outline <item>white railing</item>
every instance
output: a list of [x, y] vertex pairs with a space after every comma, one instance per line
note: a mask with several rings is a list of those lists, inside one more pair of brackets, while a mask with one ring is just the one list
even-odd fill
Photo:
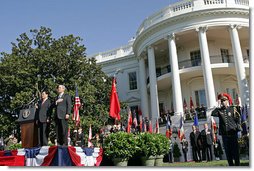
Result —
[[125, 46], [123, 46], [119, 48], [104, 52], [92, 55], [89, 55], [88, 58], [95, 58], [99, 63], [102, 62], [118, 58], [133, 54], [133, 51], [132, 46], [133, 42]]
[[243, 8], [248, 9], [249, 7], [249, 0], [183, 0], [176, 3], [170, 5], [149, 17], [145, 19], [138, 29], [136, 35], [136, 37], [142, 33], [142, 32], [150, 27], [155, 24], [166, 19], [176, 16], [193, 11], [197, 11], [206, 9], [223, 8]]

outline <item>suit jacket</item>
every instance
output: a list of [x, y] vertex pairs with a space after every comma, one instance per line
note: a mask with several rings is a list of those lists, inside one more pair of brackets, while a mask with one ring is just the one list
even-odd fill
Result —
[[[63, 101], [58, 103], [56, 106], [56, 115], [55, 117], [59, 119], [65, 119], [66, 114], [69, 114], [70, 116], [71, 112], [71, 97], [67, 94], [63, 94], [61, 98], [62, 100], [63, 98]], [[58, 98], [59, 97], [56, 97], [56, 101]]]
[[211, 129], [208, 129], [207, 133], [207, 135], [205, 130], [203, 130], [201, 132], [202, 145], [212, 145], [213, 143], [213, 141]]
[[42, 101], [39, 101], [38, 105], [37, 114], [37, 120], [38, 120], [43, 123], [44, 122], [46, 122], [48, 118], [49, 119], [50, 119], [52, 110], [51, 109], [51, 103], [49, 99], [47, 99], [42, 105]]
[[191, 146], [196, 149], [199, 148], [200, 148], [200, 132], [198, 131], [195, 132], [197, 133], [191, 132], [190, 134], [190, 138]]

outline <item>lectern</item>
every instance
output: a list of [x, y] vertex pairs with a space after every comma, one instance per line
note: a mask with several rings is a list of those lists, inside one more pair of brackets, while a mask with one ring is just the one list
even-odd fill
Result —
[[38, 128], [35, 122], [36, 112], [36, 108], [32, 106], [29, 107], [21, 110], [20, 109], [19, 117], [17, 121], [20, 125], [21, 129], [21, 135], [22, 147], [25, 148], [30, 148], [34, 147], [38, 145]]

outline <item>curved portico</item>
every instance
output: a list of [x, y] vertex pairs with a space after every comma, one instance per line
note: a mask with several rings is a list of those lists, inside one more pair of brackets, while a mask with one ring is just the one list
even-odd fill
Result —
[[[186, 14], [181, 9], [181, 13], [169, 16], [163, 13], [164, 18], [153, 24], [143, 24], [148, 22], [149, 18], [142, 24], [137, 33], [136, 39], [133, 45], [135, 55], [139, 57], [144, 54], [148, 54], [148, 60], [143, 59], [145, 63], [149, 63], [145, 67], [147, 78], [142, 80], [143, 84], [148, 85], [150, 94], [150, 98], [152, 111], [150, 111], [152, 116], [157, 116], [159, 110], [159, 105], [152, 104], [156, 101], [154, 98], [158, 97], [158, 103], [160, 103], [161, 92], [166, 92], [168, 99], [165, 109], [170, 109], [172, 101], [174, 105], [174, 111], [179, 114], [183, 112], [183, 98], [193, 97], [196, 102], [195, 96], [196, 92], [195, 87], [191, 88], [194, 79], [202, 78], [203, 88], [205, 92], [206, 106], [209, 109], [217, 105], [216, 95], [220, 92], [231, 91], [232, 88], [241, 98], [243, 104], [248, 104], [249, 90], [246, 76], [248, 72], [248, 59], [247, 55], [248, 51], [248, 16], [248, 8], [246, 4], [242, 4], [240, 9], [239, 4], [228, 1], [218, 5], [206, 6], [205, 1], [200, 1], [197, 5], [195, 0], [190, 2], [194, 10], [190, 13], [186, 7]], [[229, 79], [236, 79], [238, 84], [227, 87], [223, 87], [223, 82], [229, 82]], [[148, 47], [152, 47], [153, 51], [152, 55], [155, 59], [154, 66], [151, 66], [150, 61], [151, 52]], [[166, 13], [174, 8], [172, 6], [160, 11]], [[232, 28], [231, 24], [236, 25], [241, 25], [241, 29]], [[141, 91], [141, 97], [145, 97], [146, 91]], [[236, 19], [232, 13], [237, 13], [238, 17]], [[202, 9], [201, 6], [206, 7], [206, 11]], [[155, 69], [157, 74], [151, 74]], [[156, 105], [158, 109], [153, 109]], [[200, 54], [200, 58], [196, 57]], [[156, 86], [155, 85], [154, 80], [156, 80]], [[168, 92], [164, 91], [168, 88]], [[153, 14], [152, 18], [156, 17]], [[156, 90], [152, 88], [156, 87]]]

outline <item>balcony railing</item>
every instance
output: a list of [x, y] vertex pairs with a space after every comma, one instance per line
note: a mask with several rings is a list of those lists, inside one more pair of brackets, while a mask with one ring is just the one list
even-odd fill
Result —
[[[217, 55], [219, 56], [210, 56], [210, 60], [211, 64], [226, 63], [234, 63], [234, 59], [233, 55], [229, 55], [223, 56]], [[182, 69], [188, 68], [192, 67], [201, 66], [201, 59], [197, 59], [193, 60], [189, 59], [187, 60], [185, 60], [178, 62], [179, 70]], [[157, 67], [156, 70], [156, 76], [159, 77], [163, 75], [171, 72], [171, 65], [166, 65], [168, 66]], [[244, 63], [249, 63], [249, 58], [248, 56], [244, 56], [243, 59]], [[149, 82], [149, 76], [147, 79], [147, 85]]]
[[145, 19], [138, 29], [136, 35], [136, 37], [142, 33], [144, 31], [154, 25], [162, 21], [172, 17], [191, 12], [196, 11], [211, 9], [226, 8], [239, 8], [248, 9], [249, 7], [249, 0], [182, 0], [170, 5], [166, 7], [154, 14]]

